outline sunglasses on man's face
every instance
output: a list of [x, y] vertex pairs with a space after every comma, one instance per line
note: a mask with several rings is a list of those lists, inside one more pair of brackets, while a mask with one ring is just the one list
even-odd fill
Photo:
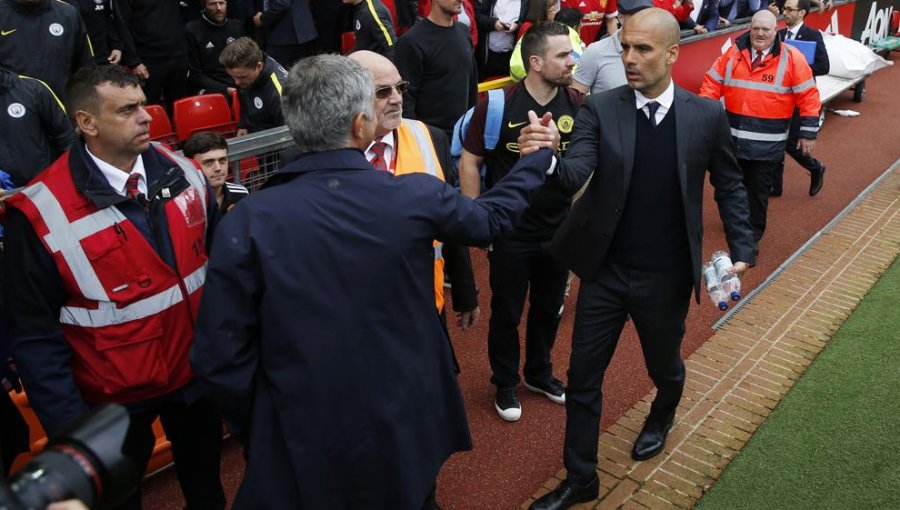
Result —
[[378, 99], [386, 99], [390, 97], [395, 88], [399, 95], [403, 95], [407, 90], [409, 86], [409, 81], [402, 81], [394, 85], [388, 85], [379, 87], [375, 89], [375, 97]]

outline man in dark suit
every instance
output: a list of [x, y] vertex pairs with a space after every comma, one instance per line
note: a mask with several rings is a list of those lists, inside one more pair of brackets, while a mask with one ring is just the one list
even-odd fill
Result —
[[[784, 17], [788, 27], [781, 29], [778, 33], [782, 40], [788, 41], [793, 40], [816, 42], [814, 60], [810, 65], [814, 76], [827, 75], [830, 69], [829, 59], [822, 35], [819, 31], [804, 24], [804, 20], [810, 9], [810, 0], [786, 0], [783, 7]], [[825, 166], [809, 153], [805, 153], [798, 146], [800, 126], [799, 117], [799, 109], [795, 108], [790, 126], [786, 151], [797, 163], [810, 172], [810, 182], [809, 195], [814, 196], [822, 189], [824, 178]], [[784, 162], [783, 158], [773, 175], [773, 183], [771, 196], [782, 196]]]
[[[670, 74], [679, 52], [679, 25], [669, 12], [656, 8], [639, 11], [626, 22], [621, 37], [628, 85], [588, 97], [575, 122], [569, 149], [561, 163], [559, 184], [575, 192], [593, 171], [593, 177], [582, 198], [575, 205], [552, 242], [551, 249], [582, 281], [577, 304], [566, 396], [567, 417], [564, 456], [567, 478], [559, 487], [534, 503], [532, 509], [563, 509], [598, 497], [600, 483], [596, 474], [603, 378], [626, 320], [630, 315], [638, 332], [648, 371], [658, 390], [646, 422], [635, 443], [632, 456], [640, 461], [661, 453], [683, 390], [685, 370], [680, 351], [692, 288], [698, 301], [700, 290], [703, 187], [708, 169], [737, 274], [755, 262], [757, 250], [750, 226], [747, 197], [725, 113], [719, 103], [698, 97], [674, 85]], [[542, 127], [533, 123], [524, 129], [520, 141], [523, 155], [556, 141], [554, 126]]]
[[308, 55], [311, 44], [318, 35], [315, 26], [309, 4], [306, 0], [270, 0], [261, 3], [264, 8], [253, 16], [253, 21], [263, 39], [266, 52], [274, 59], [288, 69], [298, 60]]
[[471, 449], [471, 440], [449, 343], [434, 305], [434, 239], [484, 246], [512, 228], [527, 206], [530, 193], [542, 185], [552, 158], [549, 150], [523, 159], [499, 185], [473, 201], [433, 176], [418, 172], [399, 176], [375, 170], [363, 154], [376, 134], [373, 75], [352, 60], [338, 55], [318, 55], [296, 63], [284, 85], [284, 118], [303, 156], [278, 171], [282, 181], [243, 200], [228, 216], [216, 233], [191, 361], [200, 383], [220, 405], [233, 435], [246, 445], [246, 471], [233, 508], [306, 509], [434, 509], [434, 483], [441, 465], [454, 452]]

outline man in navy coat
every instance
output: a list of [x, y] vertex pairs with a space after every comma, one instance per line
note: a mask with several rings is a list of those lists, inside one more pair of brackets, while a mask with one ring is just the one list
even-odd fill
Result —
[[496, 187], [473, 201], [432, 176], [420, 173], [397, 176], [374, 170], [363, 154], [375, 134], [374, 85], [371, 75], [357, 63], [338, 55], [321, 55], [301, 60], [290, 73], [283, 90], [285, 120], [303, 156], [280, 171], [282, 182], [239, 202], [220, 225], [212, 251], [192, 361], [200, 385], [217, 401], [230, 430], [246, 447], [247, 469], [233, 508], [280, 509], [433, 509], [435, 481], [442, 464], [452, 454], [472, 447], [450, 348], [433, 305], [433, 239], [484, 246], [514, 226], [553, 160], [548, 149], [523, 159]]

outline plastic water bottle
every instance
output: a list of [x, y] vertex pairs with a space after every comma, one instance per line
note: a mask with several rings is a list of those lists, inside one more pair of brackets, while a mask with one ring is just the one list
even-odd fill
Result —
[[719, 282], [715, 266], [709, 263], [704, 265], [703, 272], [705, 278], [707, 291], [710, 298], [721, 311], [727, 310], [728, 306], [728, 295], [723, 291]]
[[723, 291], [734, 301], [740, 300], [741, 296], [741, 283], [738, 275], [732, 272], [733, 264], [728, 254], [723, 251], [718, 251], [712, 254], [711, 263], [714, 267], [720, 284]]

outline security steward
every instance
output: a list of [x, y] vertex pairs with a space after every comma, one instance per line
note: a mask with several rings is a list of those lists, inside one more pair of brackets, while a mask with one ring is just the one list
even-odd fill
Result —
[[[419, 172], [428, 174], [445, 181], [445, 168], [451, 167], [448, 143], [443, 131], [418, 121], [402, 118], [403, 92], [407, 85], [402, 79], [395, 65], [385, 57], [370, 51], [358, 51], [349, 56], [372, 73], [375, 84], [375, 108], [376, 122], [375, 139], [366, 151], [366, 156], [376, 169], [399, 175]], [[467, 247], [456, 244], [435, 242], [434, 285], [435, 305], [446, 326], [444, 284], [444, 266], [453, 283], [451, 290], [453, 307], [457, 315], [458, 325], [464, 330], [475, 325], [480, 317], [473, 272]]]
[[73, 127], [66, 115], [63, 105], [46, 83], [36, 79], [22, 76], [0, 67], [0, 131], [3, 135], [0, 139], [0, 169], [8, 173], [12, 182], [18, 187], [26, 184], [70, 147], [76, 139]]
[[241, 114], [238, 126], [238, 136], [285, 125], [281, 107], [282, 84], [287, 76], [287, 71], [271, 57], [266, 56], [255, 42], [247, 37], [243, 37], [226, 46], [220, 55], [219, 60], [238, 88]]
[[[50, 438], [91, 407], [107, 403], [125, 404], [131, 415], [131, 427], [122, 451], [140, 467], [148, 463], [155, 441], [151, 423], [159, 416], [172, 448], [176, 470], [188, 508], [222, 509], [226, 503], [219, 476], [222, 425], [205, 400], [192, 400], [189, 389], [194, 377], [187, 354], [194, 340], [194, 324], [206, 273], [207, 249], [216, 220], [216, 206], [204, 177], [192, 163], [149, 141], [150, 117], [144, 109], [146, 101], [138, 78], [118, 65], [83, 68], [73, 76], [67, 88], [68, 112], [83, 137], [66, 153], [35, 178], [27, 188], [7, 199], [5, 281], [4, 292], [11, 350], [33, 408]], [[121, 508], [140, 509], [140, 497], [136, 492]]]
[[197, 94], [222, 93], [229, 97], [236, 89], [232, 80], [218, 59], [224, 47], [247, 34], [240, 20], [227, 18], [227, 4], [225, 0], [204, 0], [204, 7], [200, 18], [186, 24], [185, 29], [190, 70], [189, 79], [193, 89]]
[[700, 95], [716, 100], [723, 98], [736, 148], [736, 155], [743, 174], [743, 180], [748, 194], [751, 225], [757, 244], [763, 235], [766, 225], [768, 200], [775, 170], [783, 158], [789, 135], [789, 128], [795, 107], [799, 109], [799, 149], [806, 155], [811, 154], [819, 127], [820, 99], [812, 71], [801, 51], [784, 43], [777, 36], [775, 15], [766, 9], [753, 15], [749, 32], [737, 38], [736, 43], [717, 60], [704, 76]]
[[58, 96], [62, 94], [69, 76], [81, 67], [92, 63], [94, 56], [91, 44], [83, 21], [76, 7], [58, 0], [9, 0], [0, 2], [0, 64], [17, 73], [44, 80]]
[[[571, 195], [551, 182], [547, 182], [532, 195], [528, 207], [513, 231], [495, 242], [488, 256], [492, 294], [488, 340], [488, 356], [492, 371], [491, 381], [496, 387], [495, 410], [503, 420], [513, 422], [522, 416], [516, 388], [519, 382], [520, 344], [518, 329], [527, 294], [530, 298], [525, 345], [524, 379], [527, 389], [544, 395], [555, 403], [565, 404], [565, 392], [561, 382], [553, 376], [550, 353], [554, 345], [564, 299], [568, 270], [546, 250], [547, 245], [565, 218], [571, 205]], [[523, 81], [505, 89], [505, 106], [496, 150], [489, 154], [484, 143], [487, 112], [487, 99], [480, 101], [475, 108], [465, 139], [460, 164], [461, 189], [467, 196], [476, 197], [481, 193], [479, 169], [484, 162], [487, 168], [486, 186], [492, 187], [509, 172], [519, 159], [518, 137], [521, 130], [528, 122], [528, 112], [532, 110], [540, 116], [552, 113], [561, 134], [560, 154], [566, 152], [575, 117], [583, 101], [583, 95], [570, 87], [575, 62], [567, 26], [557, 22], [542, 22], [529, 30], [523, 38], [522, 55], [529, 68]]]

